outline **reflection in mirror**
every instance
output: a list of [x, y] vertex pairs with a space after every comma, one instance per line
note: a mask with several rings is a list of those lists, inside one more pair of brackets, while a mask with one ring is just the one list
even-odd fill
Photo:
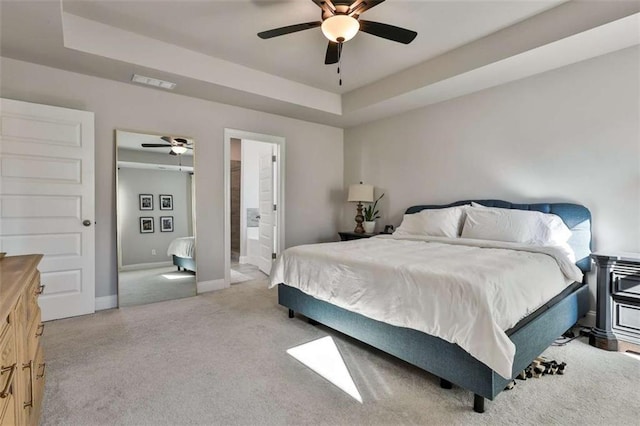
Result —
[[136, 305], [192, 296], [196, 294], [196, 262], [194, 232], [195, 225], [194, 158], [193, 140], [179, 137], [137, 133], [117, 130], [116, 134], [117, 168], [118, 293], [119, 307]]

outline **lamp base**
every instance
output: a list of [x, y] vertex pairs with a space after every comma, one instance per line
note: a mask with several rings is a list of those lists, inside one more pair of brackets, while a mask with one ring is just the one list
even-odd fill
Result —
[[362, 214], [362, 208], [363, 206], [361, 202], [358, 202], [357, 207], [357, 214], [355, 217], [356, 226], [354, 230], [354, 233], [364, 234], [366, 232], [365, 231], [362, 224], [364, 221], [364, 217]]

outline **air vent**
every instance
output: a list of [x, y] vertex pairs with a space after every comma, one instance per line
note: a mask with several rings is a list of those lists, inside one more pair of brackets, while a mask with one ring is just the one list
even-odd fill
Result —
[[149, 77], [143, 76], [136, 74], [134, 74], [131, 81], [136, 83], [148, 85], [165, 89], [172, 90], [176, 87], [176, 83], [174, 83], [162, 80]]

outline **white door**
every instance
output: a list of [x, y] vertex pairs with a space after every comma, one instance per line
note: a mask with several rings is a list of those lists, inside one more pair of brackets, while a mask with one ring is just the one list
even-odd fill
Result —
[[274, 175], [273, 171], [274, 167], [274, 163], [271, 150], [259, 154], [259, 212], [260, 216], [259, 225], [259, 238], [260, 254], [258, 264], [259, 269], [268, 275], [270, 272], [273, 260], [272, 257], [275, 252], [274, 248], [275, 222], [275, 210], [277, 207], [274, 201], [274, 185], [273, 181]]
[[44, 255], [39, 267], [44, 291], [39, 300], [44, 321], [95, 312], [94, 159], [94, 113], [4, 99], [0, 99], [0, 250], [10, 255], [40, 253]]

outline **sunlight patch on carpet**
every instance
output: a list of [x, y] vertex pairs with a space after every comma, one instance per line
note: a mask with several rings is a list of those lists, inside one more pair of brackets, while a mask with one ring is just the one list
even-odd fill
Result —
[[639, 353], [631, 352], [624, 352], [624, 354], [639, 361], [640, 361], [640, 355]]
[[162, 274], [162, 277], [169, 280], [176, 280], [180, 279], [193, 278], [193, 275], [179, 272], [176, 272], [172, 273]]
[[325, 337], [287, 350], [287, 353], [305, 365], [348, 394], [362, 404], [362, 398], [350, 374], [336, 345], [331, 336]]

